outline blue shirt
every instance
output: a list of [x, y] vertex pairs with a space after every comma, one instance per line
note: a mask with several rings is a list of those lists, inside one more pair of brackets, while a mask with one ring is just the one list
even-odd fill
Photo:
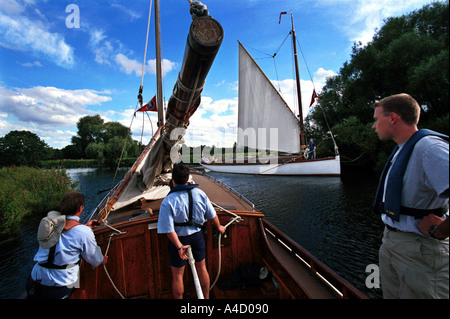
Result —
[[[92, 229], [84, 225], [78, 225], [62, 233], [59, 241], [56, 245], [54, 263], [56, 265], [64, 265], [75, 264], [82, 258], [95, 268], [103, 262], [103, 256], [100, 248], [97, 244]], [[31, 276], [33, 280], [41, 280], [41, 285], [52, 286], [63, 286], [74, 287], [74, 284], [78, 281], [79, 265], [66, 269], [49, 269], [39, 266], [39, 263], [46, 263], [50, 249], [44, 249], [41, 246], [33, 259], [38, 263], [32, 268]], [[65, 218], [79, 221], [79, 216], [68, 216]]]
[[[411, 154], [403, 179], [403, 185], [401, 199], [401, 205], [408, 207], [420, 209], [433, 209], [443, 207], [449, 200], [448, 195], [446, 191], [449, 187], [449, 143], [437, 137], [433, 136], [427, 136], [417, 142]], [[382, 213], [381, 218], [384, 223], [405, 232], [412, 232], [424, 236], [419, 229], [418, 225], [421, 219], [416, 219], [412, 216], [400, 215], [400, 222], [394, 221], [386, 215]], [[404, 143], [399, 145], [399, 149], [394, 156], [393, 161], [395, 161]], [[448, 212], [441, 218], [447, 218]], [[386, 180], [386, 184], [389, 177], [390, 169]]]
[[[178, 192], [170, 193], [162, 202], [160, 207], [158, 223], [158, 233], [167, 233], [176, 232], [178, 236], [188, 236], [198, 232], [200, 228], [193, 226], [175, 226], [174, 223], [182, 223], [188, 221], [189, 211], [189, 199], [187, 191], [180, 191]], [[203, 191], [197, 188], [191, 189], [193, 201], [193, 221], [199, 224], [203, 224], [207, 220], [213, 219], [216, 215], [215, 210], [207, 196]]]

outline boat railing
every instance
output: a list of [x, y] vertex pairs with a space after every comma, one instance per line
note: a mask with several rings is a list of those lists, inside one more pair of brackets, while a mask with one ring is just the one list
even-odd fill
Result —
[[290, 238], [280, 231], [273, 225], [265, 219], [263, 219], [264, 228], [267, 233], [280, 243], [289, 254], [303, 263], [308, 268], [312, 275], [316, 276], [318, 278], [327, 286], [331, 289], [338, 298], [347, 299], [368, 299], [368, 297], [362, 293], [347, 281], [336, 273], [306, 250]]

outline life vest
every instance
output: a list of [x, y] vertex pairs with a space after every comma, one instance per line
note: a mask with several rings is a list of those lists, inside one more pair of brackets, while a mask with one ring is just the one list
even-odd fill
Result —
[[[56, 248], [56, 244], [50, 248], [48, 257], [46, 263], [42, 263], [38, 264], [42, 267], [49, 269], [66, 269], [71, 268], [75, 266], [80, 262], [78, 261], [77, 263], [66, 265], [56, 265], [52, 262], [54, 262]], [[65, 231], [67, 231], [76, 226], [81, 225], [81, 223], [75, 220], [70, 219], [66, 219], [65, 225], [63, 229]]]
[[198, 187], [198, 184], [189, 184], [187, 185], [179, 185], [175, 187], [173, 187], [169, 193], [170, 194], [176, 192], [183, 191], [187, 191], [189, 200], [189, 205], [188, 203], [189, 210], [188, 221], [180, 223], [174, 223], [175, 226], [194, 226], [199, 228], [203, 228], [203, 224], [196, 223], [193, 219], [193, 201], [192, 194], [191, 192], [193, 188]]
[[428, 210], [424, 209], [417, 209], [401, 206], [401, 195], [403, 183], [403, 177], [406, 170], [409, 159], [416, 143], [423, 137], [431, 135], [440, 137], [448, 142], [449, 140], [449, 136], [426, 129], [421, 129], [412, 135], [410, 139], [404, 144], [393, 165], [389, 174], [389, 178], [386, 187], [385, 202], [382, 201], [384, 190], [385, 179], [391, 165], [392, 160], [399, 147], [396, 146], [390, 156], [383, 170], [380, 180], [375, 198], [374, 207], [374, 212], [384, 214], [396, 221], [400, 220], [400, 214], [412, 216], [419, 218], [423, 217], [429, 214], [435, 214], [441, 217], [448, 207], [448, 205], [441, 208]]

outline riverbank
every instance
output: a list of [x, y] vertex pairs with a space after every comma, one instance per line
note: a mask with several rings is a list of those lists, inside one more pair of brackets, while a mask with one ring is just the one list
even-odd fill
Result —
[[0, 169], [0, 241], [9, 238], [18, 232], [24, 219], [31, 215], [43, 215], [51, 210], [58, 209], [60, 200], [63, 195], [70, 190], [74, 189], [78, 185], [67, 174], [64, 169], [41, 169], [22, 166], [20, 167], [4, 167]]

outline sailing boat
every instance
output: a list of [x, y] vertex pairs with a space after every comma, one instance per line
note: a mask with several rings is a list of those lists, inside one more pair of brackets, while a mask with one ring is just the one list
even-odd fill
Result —
[[211, 171], [229, 173], [275, 175], [317, 175], [340, 176], [340, 159], [335, 142], [333, 137], [336, 153], [334, 157], [315, 159], [308, 159], [303, 121], [300, 86], [296, 48], [296, 39], [293, 19], [291, 11], [292, 31], [296, 72], [297, 93], [299, 106], [299, 120], [293, 113], [278, 91], [241, 43], [239, 41], [239, 92], [237, 146], [242, 147], [247, 147], [255, 149], [289, 153], [297, 155], [265, 156], [250, 158], [227, 159], [222, 162], [215, 162], [210, 164], [202, 163], [203, 167]]
[[[223, 34], [222, 26], [204, 10], [194, 10], [190, 9], [196, 13], [190, 27], [183, 63], [171, 98], [168, 104], [165, 124], [161, 120], [159, 128], [143, 152], [125, 176], [87, 217], [85, 221], [96, 220], [101, 224], [94, 231], [97, 243], [108, 258], [108, 264], [93, 269], [83, 261], [80, 268], [80, 283], [70, 298], [127, 298], [142, 299], [146, 298], [165, 299], [172, 298], [167, 235], [157, 235], [158, 218], [161, 202], [170, 190], [171, 169], [174, 161], [170, 158], [171, 148], [178, 143], [183, 131], [189, 124], [188, 120], [200, 103], [200, 96], [206, 76], [221, 45]], [[226, 237], [216, 233], [208, 222], [204, 233], [206, 252], [206, 265], [211, 278], [216, 278], [210, 290], [213, 298], [367, 298], [362, 293], [267, 221], [264, 216], [251, 202], [213, 179], [193, 172], [190, 180], [205, 192], [215, 207], [221, 224], [226, 226]], [[228, 285], [226, 289], [219, 283], [247, 264], [258, 270], [257, 282], [245, 289]], [[185, 271], [185, 298], [195, 298], [197, 292], [195, 282]], [[155, 0], [156, 25], [159, 21], [159, 0]]]

